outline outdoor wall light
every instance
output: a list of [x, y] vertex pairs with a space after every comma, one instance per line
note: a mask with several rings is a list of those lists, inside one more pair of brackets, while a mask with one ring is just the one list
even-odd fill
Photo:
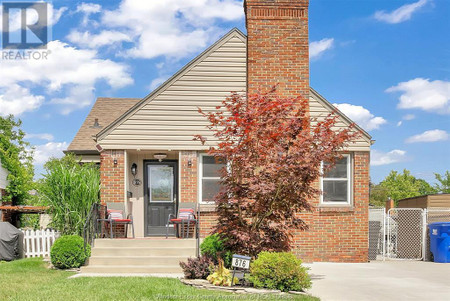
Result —
[[118, 160], [116, 159], [113, 160], [114, 165], [117, 165], [118, 164]]
[[137, 164], [135, 163], [133, 163], [131, 167], [131, 173], [133, 176], [132, 184], [135, 186], [140, 186], [142, 182], [141, 181], [140, 179], [136, 179], [137, 169]]
[[135, 163], [133, 163], [131, 167], [131, 173], [133, 176], [134, 177], [136, 176], [137, 172], [137, 164]]
[[154, 158], [159, 160], [160, 163], [163, 159], [167, 158], [167, 154], [163, 153], [155, 153], [154, 156]]
[[187, 163], [188, 165], [188, 167], [192, 167], [192, 161], [190, 158]]

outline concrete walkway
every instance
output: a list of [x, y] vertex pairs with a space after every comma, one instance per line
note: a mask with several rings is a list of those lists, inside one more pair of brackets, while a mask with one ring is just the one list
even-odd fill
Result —
[[343, 300], [347, 301], [356, 300], [387, 300], [391, 301], [396, 300], [422, 300], [431, 301], [450, 300], [450, 264], [442, 264], [429, 262], [411, 261], [374, 261], [376, 262], [358, 264], [346, 263], [315, 263], [307, 265], [311, 268], [310, 272], [313, 282], [312, 289], [308, 291], [314, 296], [319, 297], [322, 301], [335, 300]]

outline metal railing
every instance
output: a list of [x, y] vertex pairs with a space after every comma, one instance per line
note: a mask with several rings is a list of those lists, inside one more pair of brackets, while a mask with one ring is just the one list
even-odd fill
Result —
[[91, 207], [88, 215], [85, 222], [83, 229], [84, 249], [86, 250], [87, 243], [88, 244], [92, 246], [93, 246], [95, 237], [96, 237], [97, 233], [97, 221], [99, 218], [99, 212], [100, 204], [96, 203], [94, 203]]

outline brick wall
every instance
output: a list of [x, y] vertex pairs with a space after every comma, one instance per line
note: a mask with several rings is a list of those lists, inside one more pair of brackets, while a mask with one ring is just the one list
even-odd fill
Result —
[[297, 231], [294, 234], [294, 240], [293, 249], [294, 253], [307, 262], [318, 261], [345, 262], [368, 262], [368, 215], [369, 193], [369, 152], [355, 152], [353, 158], [353, 205], [350, 207], [319, 207], [319, 199], [310, 201], [316, 206], [312, 213], [302, 213], [301, 216], [309, 226], [309, 231]]
[[211, 233], [213, 229], [217, 223], [217, 213], [212, 210], [203, 210], [200, 214], [200, 237], [203, 238], [211, 234]]
[[252, 93], [260, 91], [265, 91], [278, 83], [278, 91], [282, 96], [289, 97], [301, 96], [308, 100], [309, 96], [309, 56], [308, 33], [308, 0], [246, 0], [244, 5], [246, 13], [247, 41], [247, 92]]
[[[196, 203], [198, 196], [198, 159], [196, 151], [180, 151], [180, 160], [179, 164], [180, 180], [180, 202], [187, 202]], [[190, 159], [191, 164], [188, 163]]]
[[[335, 262], [368, 262], [368, 215], [369, 193], [369, 161], [370, 157], [369, 152], [357, 152], [353, 154], [353, 203], [351, 207], [323, 207], [319, 206], [319, 198], [310, 201], [316, 208], [310, 213], [301, 213], [300, 216], [309, 226], [309, 230], [305, 231], [293, 231], [293, 237], [292, 251], [300, 258], [306, 262], [318, 262], [322, 261]], [[217, 221], [217, 214], [212, 211], [201, 212], [200, 219], [200, 233], [201, 237], [207, 236], [211, 231]], [[316, 185], [320, 185], [317, 181]]]
[[124, 202], [125, 184], [125, 169], [124, 150], [104, 150], [100, 155], [100, 165], [101, 187], [101, 201], [104, 205], [108, 202]]

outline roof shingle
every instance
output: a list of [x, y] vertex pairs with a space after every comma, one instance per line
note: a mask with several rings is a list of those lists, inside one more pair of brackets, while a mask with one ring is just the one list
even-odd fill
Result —
[[[66, 151], [75, 152], [96, 151], [96, 143], [93, 138], [96, 134], [121, 116], [134, 105], [141, 100], [138, 98], [109, 98], [102, 97], [98, 98], [87, 117]], [[96, 118], [97, 119], [100, 127], [93, 127]]]

